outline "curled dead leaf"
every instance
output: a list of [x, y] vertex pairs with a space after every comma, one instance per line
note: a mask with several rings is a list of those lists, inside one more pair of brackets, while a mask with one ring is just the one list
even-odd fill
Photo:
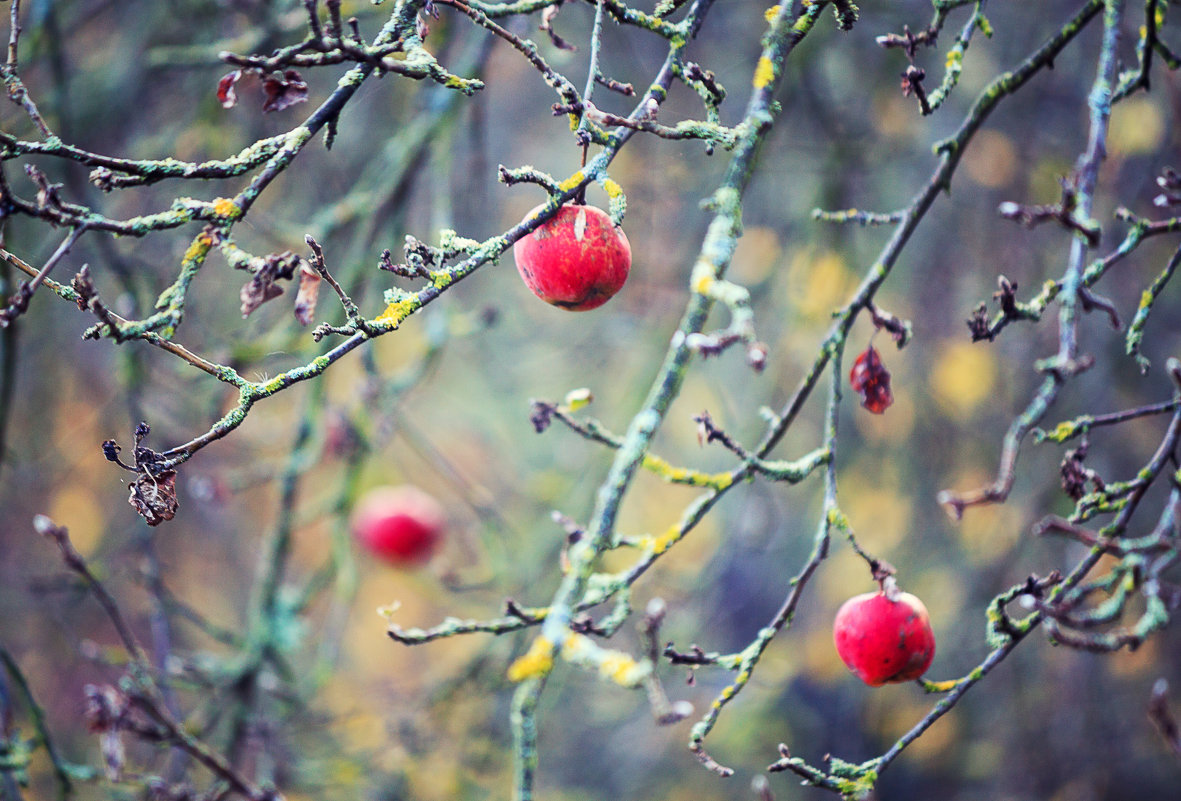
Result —
[[128, 501], [149, 526], [155, 526], [174, 517], [179, 506], [176, 491], [176, 472], [171, 470], [163, 471], [154, 475], [145, 470], [139, 474], [131, 486]]
[[277, 71], [263, 80], [263, 87], [266, 97], [263, 107], [264, 112], [280, 111], [308, 100], [308, 86], [298, 71], [289, 69], [280, 74]]
[[298, 293], [295, 300], [294, 311], [295, 318], [300, 324], [305, 326], [311, 323], [314, 317], [321, 280], [320, 274], [306, 262], [301, 262]]
[[251, 279], [241, 288], [240, 295], [242, 316], [247, 317], [262, 304], [283, 294], [283, 289], [275, 283], [281, 279], [289, 280], [293, 278], [297, 266], [302, 263], [298, 256], [289, 251], [277, 254], [269, 254], [264, 257], [251, 258], [249, 269], [253, 272]]

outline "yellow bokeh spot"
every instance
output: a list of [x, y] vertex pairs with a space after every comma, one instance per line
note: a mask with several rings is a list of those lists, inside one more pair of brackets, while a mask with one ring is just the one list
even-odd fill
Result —
[[855, 285], [855, 279], [839, 254], [832, 251], [801, 250], [793, 256], [788, 269], [788, 293], [790, 302], [802, 316], [812, 318], [827, 317], [847, 300]]
[[359, 701], [356, 685], [339, 677], [335, 677], [324, 685], [319, 691], [318, 699], [320, 707], [330, 714], [333, 733], [341, 737], [349, 749], [357, 750], [369, 748], [375, 743], [382, 742], [387, 734], [385, 721], [375, 708], [368, 708]]
[[954, 342], [944, 344], [939, 348], [930, 378], [930, 384], [933, 395], [939, 405], [947, 414], [962, 420], [970, 418], [981, 404], [991, 396], [996, 382], [996, 361], [990, 349], [978, 343]]
[[[1006, 506], [986, 505], [967, 510], [958, 528], [964, 549], [969, 560], [979, 566], [993, 563], [1006, 554], [1017, 543], [1022, 533], [1021, 517], [1017, 510]], [[983, 477], [972, 485], [977, 486], [987, 483], [989, 477]]]
[[995, 740], [979, 738], [964, 744], [966, 746], [963, 775], [974, 780], [986, 780], [994, 778], [1004, 767], [1005, 754], [1003, 746]]
[[419, 801], [452, 801], [465, 795], [461, 781], [464, 777], [464, 772], [457, 766], [454, 752], [447, 748], [436, 748], [414, 754], [413, 758], [405, 760], [404, 766], [408, 787], [406, 795]]
[[877, 589], [866, 562], [851, 549], [843, 538], [843, 534], [834, 534], [839, 540], [834, 542], [833, 549], [824, 567], [815, 580], [818, 597], [834, 614], [839, 606], [850, 597]]
[[888, 138], [910, 138], [918, 128], [914, 124], [915, 113], [914, 106], [895, 89], [877, 93], [873, 99], [873, 110], [872, 123], [879, 134]]
[[801, 642], [795, 642], [801, 661], [799, 670], [802, 675], [806, 675], [809, 679], [829, 683], [835, 683], [851, 678], [851, 674], [840, 658], [836, 651], [831, 631], [826, 627], [818, 627], [808, 632]]
[[766, 227], [753, 227], [746, 229], [742, 237], [738, 242], [731, 261], [731, 274], [737, 282], [748, 286], [758, 284], [767, 279], [781, 256], [781, 248], [778, 236], [773, 229]]
[[963, 155], [963, 165], [969, 177], [978, 184], [991, 188], [1000, 188], [1008, 185], [1015, 176], [1018, 162], [1016, 149], [1012, 141], [1007, 135], [995, 130], [983, 130], [977, 134]]
[[[941, 631], [956, 625], [959, 620], [965, 601], [965, 595], [962, 575], [952, 566], [939, 566], [915, 575], [912, 571], [904, 571], [898, 576], [899, 585], [902, 589], [915, 595], [924, 601], [933, 627], [938, 638]], [[934, 679], [944, 678], [936, 675], [927, 677]]]
[[102, 511], [106, 503], [91, 488], [73, 483], [69, 483], [57, 490], [52, 497], [47, 515], [60, 526], [65, 526], [69, 531], [70, 539], [79, 552], [85, 556], [93, 554], [101, 539], [105, 522]]
[[907, 534], [911, 519], [911, 504], [909, 498], [895, 489], [875, 487], [862, 487], [848, 494], [842, 505], [852, 524], [860, 544], [874, 553], [880, 554], [894, 550]]
[[1161, 144], [1165, 134], [1165, 121], [1160, 107], [1153, 97], [1137, 97], [1124, 101], [1113, 107], [1108, 136], [1108, 150], [1112, 156], [1128, 156], [1141, 155], [1154, 152]]
[[1146, 640], [1137, 650], [1133, 651], [1122, 649], [1111, 655], [1108, 659], [1104, 660], [1110, 673], [1115, 676], [1133, 678], [1146, 675], [1154, 670], [1159, 670], [1162, 663], [1157, 639], [1151, 638]]
[[[948, 747], [956, 740], [959, 733], [959, 719], [953, 715], [945, 715], [937, 721], [907, 748], [907, 755], [921, 761], [937, 761], [948, 756]], [[887, 738], [892, 739], [901, 735], [911, 728], [929, 712], [935, 701], [925, 696], [917, 696], [903, 700], [892, 699], [889, 708], [885, 709], [881, 720], [882, 734]]]
[[1058, 201], [1062, 195], [1061, 179], [1072, 172], [1073, 168], [1069, 161], [1061, 160], [1054, 158], [1046, 158], [1035, 163], [1029, 177], [1029, 196], [1032, 201], [1040, 203], [1050, 203]]

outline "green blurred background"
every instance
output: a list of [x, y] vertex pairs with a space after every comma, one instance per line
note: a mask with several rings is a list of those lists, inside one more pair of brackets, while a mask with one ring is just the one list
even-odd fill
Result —
[[[343, 616], [328, 592], [288, 634], [298, 703], [276, 702], [269, 713], [281, 787], [290, 798], [455, 799], [508, 797], [511, 775], [506, 666], [530, 637], [476, 635], [407, 649], [388, 640], [374, 608], [397, 601], [402, 626], [500, 614], [505, 598], [542, 606], [556, 588], [563, 531], [549, 520], [553, 509], [585, 522], [612, 453], [557, 426], [538, 436], [529, 421], [529, 400], [590, 388], [594, 416], [621, 432], [639, 406], [687, 299], [688, 274], [708, 221], [698, 203], [718, 185], [727, 154], [638, 135], [610, 168], [627, 193], [633, 274], [619, 296], [597, 312], [574, 315], [537, 302], [520, 282], [510, 256], [481, 270], [371, 347], [377, 373], [416, 380], [372, 404], [360, 353], [332, 367], [323, 379], [325, 413], [313, 439], [328, 442], [301, 479], [291, 579], [301, 585], [330, 559], [337, 501], [379, 484], [415, 483], [442, 499], [451, 516], [447, 545], [427, 568], [406, 572], [361, 558], [357, 593]], [[1065, 269], [1068, 234], [1049, 225], [1029, 231], [997, 217], [999, 202], [1052, 203], [1087, 137], [1086, 96], [1096, 68], [1098, 25], [988, 120], [877, 300], [914, 324], [914, 342], [901, 352], [878, 336], [897, 403], [881, 418], [843, 400], [840, 497], [863, 546], [897, 566], [902, 586], [926, 600], [939, 643], [932, 678], [962, 676], [986, 654], [984, 605], [1007, 586], [1077, 561], [1080, 548], [1028, 535], [1033, 522], [1072, 507], [1058, 486], [1059, 445], [1026, 446], [1010, 502], [951, 521], [933, 500], [940, 489], [973, 487], [992, 479], [1006, 425], [1024, 407], [1038, 378], [1031, 362], [1056, 350], [1056, 320], [1011, 326], [994, 344], [971, 344], [964, 320], [1006, 274], [1027, 294]], [[168, 448], [202, 432], [236, 400], [208, 377], [147, 346], [79, 340], [91, 319], [42, 291], [3, 345], [18, 360], [0, 487], [0, 640], [18, 657], [68, 758], [98, 764], [98, 743], [81, 722], [83, 684], [114, 681], [119, 653], [110, 626], [30, 527], [36, 512], [62, 523], [147, 634], [143, 544], [150, 540], [170, 592], [222, 628], [240, 632], [262, 549], [279, 507], [276, 481], [314, 389], [306, 383], [258, 405], [238, 432], [201, 452], [180, 471], [180, 514], [149, 531], [126, 502], [126, 476], [103, 459], [99, 444], [149, 420], [151, 447]], [[758, 334], [770, 346], [767, 371], [754, 375], [736, 352], [695, 364], [654, 449], [673, 463], [719, 471], [732, 465], [720, 447], [699, 448], [693, 415], [703, 411], [746, 444], [761, 435], [760, 406], [779, 407], [798, 383], [829, 323], [891, 232], [813, 222], [812, 208], [900, 209], [935, 169], [931, 145], [954, 130], [977, 92], [999, 72], [1014, 67], [1080, 5], [1075, 0], [988, 4], [995, 36], [972, 41], [959, 90], [929, 119], [898, 88], [904, 57], [874, 45], [876, 35], [928, 24], [929, 2], [864, 3], [860, 24], [843, 34], [826, 18], [789, 59], [781, 112], [744, 205], [745, 230], [729, 275], [751, 290]], [[580, 159], [565, 118], [551, 116], [552, 92], [518, 54], [497, 40], [485, 70], [486, 90], [469, 99], [394, 76], [368, 81], [343, 114], [335, 147], [310, 146], [234, 231], [249, 252], [298, 251], [310, 232], [370, 318], [381, 311], [380, 290], [406, 281], [375, 269], [383, 247], [398, 255], [405, 234], [433, 243], [442, 227], [479, 240], [507, 229], [543, 198], [537, 187], [498, 185], [495, 166], [532, 164], [563, 179]], [[738, 774], [726, 781], [704, 772], [684, 747], [690, 722], [657, 728], [641, 696], [564, 667], [553, 675], [541, 705], [541, 799], [725, 799], [753, 797], [747, 782], [775, 758], [779, 741], [815, 763], [828, 753], [856, 762], [880, 754], [935, 702], [913, 685], [865, 688], [843, 668], [831, 645], [830, 618], [843, 599], [872, 588], [862, 562], [838, 542], [800, 607], [705, 746]], [[304, 35], [300, 2], [49, 2], [27, 2], [22, 75], [61, 137], [93, 151], [141, 158], [217, 159], [293, 126], [331, 90], [344, 68], [305, 71], [312, 103], [264, 116], [257, 84], [241, 83], [237, 108], [217, 104], [218, 50], [263, 52]], [[1052, 646], [1037, 632], [883, 775], [881, 798], [1090, 800], [1176, 798], [1181, 768], [1144, 716], [1150, 687], [1161, 676], [1181, 685], [1181, 636], [1168, 629], [1135, 652], [1099, 657]], [[816, 478], [794, 488], [757, 482], [737, 488], [635, 588], [636, 608], [657, 595], [669, 603], [665, 639], [725, 652], [742, 648], [773, 615], [810, 548], [822, 493]], [[245, 277], [211, 255], [176, 340], [256, 378], [303, 363], [321, 351], [290, 319], [290, 293], [242, 320], [237, 295]], [[1119, 204], [1153, 217], [1154, 178], [1181, 146], [1181, 77], [1160, 70], [1151, 91], [1117, 105], [1096, 208], [1106, 254], [1123, 234], [1110, 215]], [[1169, 398], [1163, 360], [1178, 353], [1180, 322], [1172, 286], [1150, 320], [1145, 351], [1155, 368], [1142, 377], [1103, 314], [1085, 316], [1080, 337], [1098, 366], [1078, 379], [1046, 422]], [[101, 294], [123, 315], [146, 315], [196, 230], [132, 240], [85, 236], [59, 273], [88, 261]], [[722, 121], [740, 120], [763, 27], [764, 3], [722, 0], [689, 52], [729, 90]], [[243, 182], [159, 185], [101, 196], [78, 166], [35, 160], [69, 197], [120, 217], [166, 208], [175, 196], [231, 196]], [[1132, 477], [1160, 442], [1166, 420], [1155, 417], [1094, 434], [1088, 465], [1110, 480]], [[657, 534], [673, 523], [696, 492], [641, 475], [624, 505], [620, 531]], [[607, 25], [602, 62], [609, 77], [647, 87], [662, 59], [662, 42], [639, 30]], [[565, 4], [555, 25], [579, 51], [556, 51], [528, 18], [507, 22], [581, 87], [593, 6]], [[1127, 321], [1174, 243], [1149, 241], [1100, 285]], [[487, 35], [445, 9], [426, 42], [446, 65], [463, 63]], [[216, 675], [235, 650], [177, 618], [174, 652]], [[704, 711], [730, 674], [664, 669], [670, 693]], [[42, 224], [10, 219], [5, 247], [36, 265], [60, 240]], [[776, 453], [791, 458], [819, 444], [821, 403], [814, 399]], [[679, 86], [659, 113], [663, 122], [701, 115], [697, 98]], [[341, 438], [355, 424], [375, 446], [353, 476]], [[825, 797], [780, 774], [770, 784], [779, 799]], [[345, 1], [370, 36], [388, 9]], [[935, 50], [918, 56], [934, 84], [957, 17]], [[0, 107], [4, 131], [31, 135], [17, 106]], [[53, 795], [42, 757], [28, 798]], [[634, 652], [639, 643], [630, 624], [612, 642]], [[628, 102], [601, 92], [595, 103], [624, 114]], [[132, 794], [98, 785], [79, 788], [83, 797]], [[864, 319], [851, 335], [855, 354], [872, 333]], [[325, 291], [318, 318], [343, 319]], [[1131, 61], [1137, 6], [1121, 53]], [[8, 178], [24, 196], [31, 187], [15, 168]], [[322, 643], [340, 643], [337, 661], [327, 661]]]

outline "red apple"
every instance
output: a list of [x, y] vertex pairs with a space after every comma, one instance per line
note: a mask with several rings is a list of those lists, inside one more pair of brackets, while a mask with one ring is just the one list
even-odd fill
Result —
[[[631, 263], [630, 245], [622, 229], [614, 224], [607, 213], [593, 206], [566, 204], [551, 219], [514, 243], [513, 252], [518, 269], [528, 288], [538, 297], [551, 304], [572, 311], [589, 310], [602, 305], [620, 290], [627, 278]], [[539, 206], [526, 215], [526, 220], [544, 207]]]
[[887, 586], [887, 590], [859, 595], [846, 601], [837, 612], [834, 624], [834, 641], [839, 655], [848, 668], [870, 686], [904, 682], [918, 678], [926, 671], [934, 657], [935, 641], [927, 610], [918, 597]]
[[427, 561], [434, 552], [446, 527], [446, 513], [437, 500], [417, 487], [404, 485], [378, 487], [368, 491], [356, 504], [350, 519], [350, 526], [357, 541], [371, 553], [395, 565], [415, 565]]

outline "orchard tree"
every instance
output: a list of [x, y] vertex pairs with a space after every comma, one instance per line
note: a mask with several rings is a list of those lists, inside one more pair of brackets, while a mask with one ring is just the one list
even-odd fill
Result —
[[1170, 167], [1181, 141], [1181, 47], [1168, 0], [908, 0], [904, 2], [662, 0], [646, 7], [613, 0], [184, 0], [175, 3], [10, 0], [0, 139], [0, 515], [5, 589], [0, 596], [0, 796], [18, 798], [462, 798], [1165, 797], [1175, 786], [1181, 739], [1169, 691], [1181, 654], [1171, 619], [1181, 605], [1181, 338], [1171, 279], [1181, 260], [1181, 176]]

